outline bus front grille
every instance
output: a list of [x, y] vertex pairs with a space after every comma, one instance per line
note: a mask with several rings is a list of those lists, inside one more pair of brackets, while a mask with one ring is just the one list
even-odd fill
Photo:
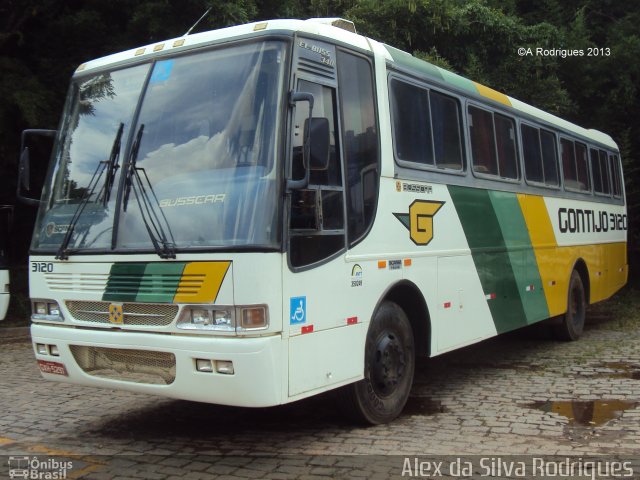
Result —
[[[122, 325], [145, 326], [166, 326], [173, 322], [177, 315], [179, 309], [178, 305], [166, 304], [124, 303], [122, 307], [123, 318]], [[66, 306], [74, 320], [96, 323], [110, 324], [109, 315], [110, 302], [74, 301], [67, 301]]]
[[114, 380], [126, 381], [135, 383], [169, 385], [175, 380], [176, 372], [176, 362], [174, 354], [165, 352], [97, 347], [70, 345], [70, 349], [77, 363], [85, 373], [97, 377]]

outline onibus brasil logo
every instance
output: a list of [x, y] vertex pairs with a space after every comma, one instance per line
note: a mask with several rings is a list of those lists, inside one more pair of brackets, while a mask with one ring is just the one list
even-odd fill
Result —
[[37, 457], [21, 456], [10, 456], [8, 460], [9, 472], [9, 478], [14, 479], [23, 478], [21, 479], [57, 480], [66, 479], [69, 471], [73, 469], [73, 461], [62, 461], [51, 458], [41, 459]]
[[433, 220], [434, 216], [446, 202], [421, 200], [416, 200], [409, 206], [409, 213], [392, 213], [409, 231], [411, 240], [417, 245], [424, 246], [429, 244], [434, 237]]

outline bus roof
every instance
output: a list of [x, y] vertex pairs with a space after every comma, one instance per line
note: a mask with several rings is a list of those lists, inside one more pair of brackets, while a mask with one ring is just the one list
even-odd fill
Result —
[[144, 46], [113, 54], [86, 62], [79, 66], [75, 73], [83, 73], [93, 69], [125, 63], [132, 60], [160, 54], [175, 53], [196, 47], [220, 42], [225, 40], [247, 38], [262, 33], [285, 33], [302, 32], [325, 37], [339, 41], [367, 51], [371, 50], [368, 40], [364, 37], [355, 33], [355, 28], [352, 31], [345, 29], [345, 24], [353, 26], [352, 23], [342, 19], [334, 18], [313, 18], [306, 20], [299, 20], [291, 19], [256, 22], [188, 35], [157, 42]]
[[[258, 33], [301, 32], [321, 36], [353, 46], [362, 50], [371, 51], [373, 46], [382, 44], [355, 33], [352, 22], [337, 18], [312, 18], [307, 20], [283, 19], [256, 22], [178, 37], [113, 54], [84, 63], [77, 68], [76, 73], [82, 73], [108, 66], [127, 63], [135, 59], [147, 56], [175, 53], [203, 45], [215, 43], [232, 38], [250, 37]], [[396, 64], [462, 91], [494, 101], [547, 123], [558, 128], [594, 141], [618, 151], [617, 145], [610, 136], [597, 130], [584, 128], [471, 80], [417, 58], [408, 53], [391, 46], [384, 44], [386, 58]], [[380, 53], [379, 48], [373, 48]]]

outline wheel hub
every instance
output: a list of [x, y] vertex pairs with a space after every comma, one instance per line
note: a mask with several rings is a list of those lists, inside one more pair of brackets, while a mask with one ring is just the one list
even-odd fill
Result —
[[573, 288], [571, 293], [569, 309], [569, 317], [574, 325], [577, 325], [581, 323], [581, 318], [583, 314], [582, 307], [583, 303], [582, 292], [577, 288]]
[[387, 395], [393, 392], [403, 377], [405, 370], [406, 362], [405, 355], [400, 343], [395, 335], [390, 332], [386, 332], [380, 336], [376, 345], [374, 362], [373, 363], [373, 385], [379, 395]]

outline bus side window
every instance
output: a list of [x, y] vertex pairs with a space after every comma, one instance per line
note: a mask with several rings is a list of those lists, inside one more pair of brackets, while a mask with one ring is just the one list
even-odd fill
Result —
[[576, 163], [577, 179], [581, 190], [586, 191], [590, 191], [591, 189], [588, 166], [587, 151], [587, 146], [579, 142], [575, 142]]
[[390, 90], [395, 151], [398, 160], [431, 166], [434, 166], [433, 147], [433, 140], [431, 134], [429, 93], [427, 89], [393, 78], [390, 83]]
[[495, 113], [494, 120], [496, 136], [496, 144], [498, 156], [498, 172], [501, 177], [511, 179], [518, 179], [518, 164], [516, 151], [515, 128], [515, 123], [511, 118]]
[[540, 129], [540, 135], [544, 172], [544, 182], [548, 185], [557, 187], [559, 185], [558, 172], [558, 161], [556, 137], [551, 131]]
[[371, 63], [364, 58], [338, 50], [337, 58], [340, 87], [341, 109], [346, 180], [346, 198], [349, 244], [352, 245], [364, 235], [373, 221], [378, 193], [378, 165], [379, 147]]
[[594, 187], [594, 191], [597, 193], [603, 193], [602, 181], [602, 177], [599, 159], [598, 152], [595, 148], [590, 148], [589, 151], [590, 155], [591, 165]]
[[470, 129], [471, 145], [474, 171], [484, 174], [498, 175], [498, 166], [496, 158], [495, 139], [493, 120], [491, 112], [470, 106], [468, 111], [470, 119], [469, 123]]
[[518, 173], [515, 132], [515, 123], [513, 119], [497, 113], [493, 113], [473, 106], [469, 106], [469, 122], [474, 172], [492, 175], [507, 179], [518, 179]]
[[544, 183], [545, 179], [544, 165], [542, 159], [542, 154], [538, 129], [524, 124], [521, 124], [521, 131], [526, 180], [534, 182]]
[[604, 151], [591, 148], [590, 151], [591, 163], [594, 181], [594, 192], [604, 195], [610, 195], [611, 191], [609, 167], [607, 153]]
[[620, 163], [617, 155], [609, 155], [609, 159], [612, 173], [613, 177], [613, 193], [614, 197], [620, 197], [622, 194], [622, 183]]
[[[300, 79], [298, 83], [298, 91], [312, 93], [314, 97], [313, 117], [325, 117], [329, 121], [330, 145], [328, 168], [322, 170], [311, 170], [309, 184], [305, 189], [292, 191], [291, 195], [290, 218], [289, 222], [290, 234], [290, 262], [293, 267], [300, 267], [316, 263], [345, 248], [344, 229], [344, 200], [341, 165], [336, 130], [337, 126], [336, 115], [336, 96], [334, 88]], [[293, 128], [292, 178], [299, 180], [304, 174], [302, 150], [304, 134], [304, 126], [309, 114], [308, 102], [297, 102]]]
[[564, 184], [565, 188], [585, 192], [591, 191], [591, 187], [588, 166], [587, 147], [582, 143], [561, 137], [561, 149]]
[[610, 181], [609, 166], [607, 160], [607, 154], [604, 150], [599, 150], [599, 158], [600, 168], [602, 176], [602, 193], [606, 195], [610, 195], [611, 193]]
[[463, 170], [463, 157], [461, 136], [460, 111], [459, 103], [455, 98], [430, 90], [431, 110], [431, 120], [435, 152], [435, 158], [437, 167], [455, 170]]
[[521, 131], [526, 179], [531, 182], [543, 183], [547, 186], [556, 187], [559, 185], [558, 174], [558, 162], [556, 138], [553, 132], [524, 124], [521, 124]]
[[[310, 185], [325, 185], [342, 186], [342, 181], [339, 157], [336, 143], [335, 98], [335, 89], [301, 79], [298, 83], [298, 91], [311, 93], [314, 97], [313, 117], [317, 118], [323, 117], [328, 119], [330, 136], [329, 165], [326, 170], [310, 170]], [[299, 102], [296, 106], [296, 111], [294, 120], [292, 177], [297, 180], [304, 176], [303, 158], [302, 153], [305, 124], [309, 116], [308, 102]]]
[[574, 190], [580, 190], [580, 186], [578, 182], [575, 158], [574, 142], [563, 137], [561, 140], [561, 150], [563, 173], [564, 183], [565, 187]]

